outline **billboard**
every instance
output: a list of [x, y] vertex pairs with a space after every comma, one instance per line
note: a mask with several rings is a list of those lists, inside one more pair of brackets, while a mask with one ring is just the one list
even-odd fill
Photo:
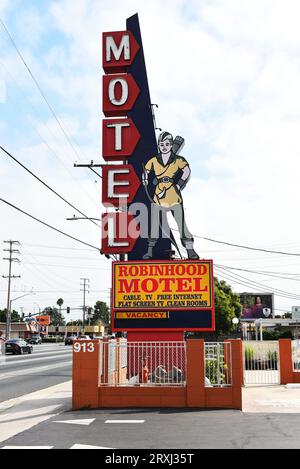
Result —
[[292, 319], [298, 321], [300, 320], [300, 306], [292, 306]]
[[36, 320], [39, 325], [39, 331], [41, 335], [46, 335], [48, 332], [48, 326], [49, 326], [51, 322], [51, 317], [48, 315], [44, 315], [46, 316], [38, 316], [37, 315]]
[[274, 293], [240, 293], [240, 301], [242, 305], [242, 314], [241, 319], [244, 320], [266, 319], [274, 317]]
[[133, 329], [138, 330], [192, 330], [213, 331], [215, 327], [214, 314], [213, 271], [212, 261], [208, 260], [195, 261], [139, 261], [113, 262], [112, 319], [113, 330], [117, 331]]

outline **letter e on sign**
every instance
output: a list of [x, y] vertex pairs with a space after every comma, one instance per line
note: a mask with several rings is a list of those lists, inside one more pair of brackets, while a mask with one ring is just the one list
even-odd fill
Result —
[[126, 67], [131, 66], [140, 47], [133, 35], [130, 31], [121, 31], [117, 32], [109, 32], [103, 33], [103, 68], [106, 73], [116, 73], [126, 71]]
[[112, 206], [118, 207], [125, 204], [125, 205], [130, 204], [133, 200], [141, 184], [141, 183], [134, 169], [131, 165], [103, 165], [102, 168], [102, 204], [109, 207]]

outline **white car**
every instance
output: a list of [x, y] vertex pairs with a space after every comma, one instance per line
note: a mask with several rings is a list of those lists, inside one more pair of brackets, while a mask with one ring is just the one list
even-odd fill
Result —
[[87, 335], [84, 335], [77, 337], [76, 340], [91, 340], [91, 337]]

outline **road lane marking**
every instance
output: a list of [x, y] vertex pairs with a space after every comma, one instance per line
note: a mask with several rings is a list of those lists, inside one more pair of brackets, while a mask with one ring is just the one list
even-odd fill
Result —
[[7, 446], [0, 448], [3, 450], [17, 450], [15, 449], [24, 450], [49, 450], [53, 449], [53, 446]]
[[61, 423], [66, 424], [79, 425], [88, 426], [94, 422], [95, 421], [95, 417], [94, 419], [88, 419], [74, 420], [56, 421], [51, 422], [54, 423]]
[[106, 419], [105, 424], [121, 424], [125, 423], [126, 424], [133, 423], [138, 424], [143, 423], [146, 421], [144, 420], [107, 420]]
[[[33, 355], [39, 357], [54, 355], [61, 355], [72, 354], [72, 351], [70, 350], [54, 350], [41, 352], [34, 350], [33, 351]], [[7, 359], [11, 361], [20, 359], [24, 358], [24, 355], [15, 355], [7, 353], [5, 356]], [[29, 356], [30, 354], [26, 355]]]
[[17, 365], [26, 363], [30, 364], [30, 363], [34, 362], [33, 364], [39, 361], [46, 361], [62, 357], [62, 355], [60, 354], [58, 355], [49, 356], [37, 358], [33, 357], [29, 357], [26, 359], [15, 361], [6, 361], [6, 365]]
[[28, 375], [35, 374], [45, 371], [53, 370], [55, 369], [64, 368], [72, 364], [72, 360], [68, 360], [60, 363], [61, 364], [57, 364], [40, 367], [35, 367], [29, 368], [25, 370], [19, 370], [2, 374], [1, 373], [0, 380], [1, 381], [9, 379], [16, 377]]
[[116, 448], [103, 447], [87, 445], [79, 444], [75, 444], [69, 449], [75, 450], [79, 450], [96, 449], [114, 449]]

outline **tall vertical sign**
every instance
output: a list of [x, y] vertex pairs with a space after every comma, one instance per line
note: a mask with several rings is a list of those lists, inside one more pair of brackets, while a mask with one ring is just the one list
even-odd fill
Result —
[[[102, 217], [102, 252], [106, 254], [114, 254], [127, 253], [130, 260], [140, 260], [147, 249], [147, 236], [141, 237], [140, 226], [135, 220], [137, 204], [142, 204], [145, 208], [144, 215], [145, 231], [150, 224], [151, 199], [141, 184], [144, 166], [150, 157], [157, 154], [157, 147], [148, 82], [139, 23], [137, 14], [127, 20], [127, 27], [126, 31], [108, 32], [103, 33], [103, 67], [105, 74], [103, 78], [103, 112], [106, 118], [102, 121], [102, 154], [105, 161], [110, 164], [102, 166], [103, 177], [102, 194], [102, 202], [109, 209]], [[153, 259], [168, 259], [171, 246], [170, 240], [160, 238], [156, 246]], [[115, 212], [113, 208], [120, 208]]]
[[[102, 166], [102, 202], [107, 211], [102, 216], [102, 253], [107, 254], [128, 254], [128, 260], [113, 265], [112, 318], [113, 329], [118, 331], [127, 330], [128, 340], [183, 340], [183, 331], [188, 330], [202, 330], [211, 331], [215, 329], [212, 261], [200, 261], [193, 247], [193, 238], [186, 226], [180, 192], [187, 182], [190, 172], [187, 161], [176, 152], [174, 144], [177, 138], [177, 151], [181, 146], [183, 138], [179, 136], [174, 139], [166, 131], [166, 140], [172, 140], [172, 152], [170, 149], [170, 163], [161, 163], [160, 147], [168, 144], [156, 139], [153, 116], [138, 15], [127, 18], [126, 31], [103, 32], [103, 91], [102, 154], [106, 164]], [[171, 235], [167, 237], [157, 206], [171, 208], [179, 228], [182, 242], [187, 251], [188, 261], [170, 261]], [[157, 159], [157, 174], [153, 174], [153, 162]], [[155, 203], [164, 198], [161, 203]]]

